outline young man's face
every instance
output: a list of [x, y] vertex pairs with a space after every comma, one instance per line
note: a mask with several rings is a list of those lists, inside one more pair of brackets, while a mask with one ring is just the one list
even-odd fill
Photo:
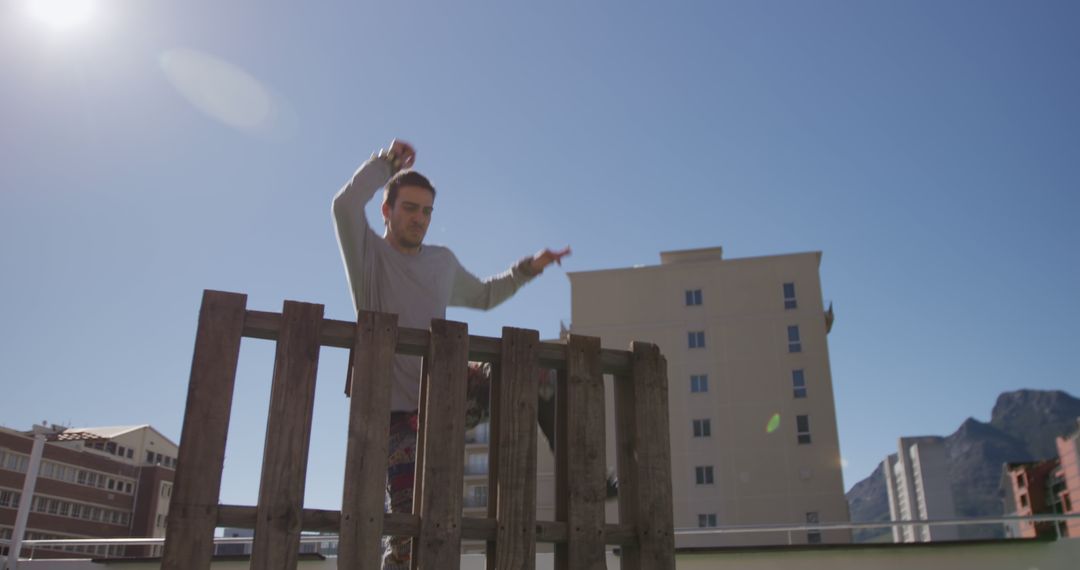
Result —
[[420, 247], [424, 238], [431, 219], [434, 196], [430, 191], [425, 188], [413, 186], [403, 186], [398, 189], [395, 205], [391, 206], [387, 203], [383, 203], [383, 214], [387, 224], [387, 236], [398, 246], [405, 249], [415, 249]]

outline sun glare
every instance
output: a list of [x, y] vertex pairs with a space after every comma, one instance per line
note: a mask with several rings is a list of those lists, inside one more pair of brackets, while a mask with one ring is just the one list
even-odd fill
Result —
[[97, 4], [96, 0], [27, 0], [26, 6], [28, 14], [35, 20], [47, 27], [57, 31], [65, 31], [72, 30], [86, 26], [93, 18], [96, 11]]

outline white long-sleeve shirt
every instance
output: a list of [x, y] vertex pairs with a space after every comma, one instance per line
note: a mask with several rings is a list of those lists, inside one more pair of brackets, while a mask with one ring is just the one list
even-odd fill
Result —
[[[427, 329], [432, 318], [445, 318], [447, 306], [463, 306], [488, 310], [506, 300], [532, 278], [523, 271], [524, 260], [501, 274], [481, 280], [463, 268], [453, 253], [447, 247], [424, 244], [416, 255], [408, 255], [395, 250], [383, 237], [376, 234], [368, 223], [364, 208], [380, 188], [386, 184], [391, 174], [390, 166], [383, 159], [373, 158], [363, 164], [333, 200], [332, 209], [335, 227], [355, 310], [368, 310], [399, 314], [399, 326]], [[419, 357], [395, 356], [391, 408], [395, 411], [412, 411], [418, 408], [421, 361]]]

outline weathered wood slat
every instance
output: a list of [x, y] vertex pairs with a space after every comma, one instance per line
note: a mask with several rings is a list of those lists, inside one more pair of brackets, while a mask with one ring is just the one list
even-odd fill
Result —
[[286, 301], [284, 305], [281, 330], [276, 353], [264, 452], [255, 535], [252, 549], [251, 568], [291, 569], [296, 567], [301, 525], [301, 519], [310, 437], [323, 310], [323, 305]]
[[[254, 528], [257, 507], [228, 505], [221, 505], [218, 509], [217, 527]], [[340, 523], [340, 511], [304, 509], [302, 515], [304, 531], [336, 533]], [[419, 532], [420, 518], [417, 514], [389, 513], [384, 515], [383, 532], [388, 536], [417, 536]], [[463, 540], [494, 540], [497, 532], [497, 521], [492, 518], [463, 517], [461, 524]], [[536, 521], [536, 537], [538, 542], [557, 543], [567, 541], [567, 526], [565, 522], [549, 521]], [[604, 528], [605, 542], [609, 545], [621, 545], [635, 540], [635, 529], [628, 525], [605, 524]]]
[[464, 456], [464, 429], [469, 338], [467, 324], [436, 319], [431, 322], [431, 341], [427, 363], [427, 373], [423, 379], [423, 416], [420, 428], [423, 434], [422, 461], [418, 468], [420, 493], [414, 496], [414, 513], [422, 515], [419, 536], [413, 543], [413, 566], [422, 570], [444, 569], [453, 570], [460, 568], [460, 553]]
[[[499, 449], [500, 443], [499, 430], [491, 429], [491, 426], [498, 426], [501, 421], [501, 406], [497, 403], [501, 401], [500, 381], [493, 381], [490, 387], [489, 401], [491, 406], [489, 422], [488, 462], [488, 498], [487, 509], [488, 519], [495, 522], [498, 516], [497, 491], [499, 478], [498, 473]], [[487, 570], [496, 570], [497, 566], [496, 544], [495, 540], [489, 540], [486, 544], [486, 556], [485, 561]], [[501, 363], [496, 362], [491, 365], [491, 378], [496, 379], [502, 378]]]
[[238, 358], [246, 312], [246, 295], [206, 290], [203, 294], [196, 337], [174, 487], [168, 519], [169, 539], [165, 546], [162, 567], [169, 570], [208, 569], [213, 553], [213, 541], [221, 479]]
[[600, 338], [571, 335], [567, 345], [567, 368], [565, 388], [560, 395], [564, 397], [558, 404], [565, 409], [564, 423], [566, 438], [559, 441], [564, 450], [558, 455], [566, 467], [558, 472], [564, 477], [557, 480], [557, 496], [563, 503], [561, 511], [565, 512], [568, 532], [567, 542], [556, 546], [556, 568], [562, 570], [596, 570], [606, 568], [604, 535], [606, 486], [605, 447], [605, 421], [604, 386], [600, 360]]
[[[268, 340], [277, 340], [281, 326], [281, 314], [261, 311], [249, 311], [243, 336]], [[325, 319], [320, 339], [322, 346], [342, 348], [352, 348], [355, 335], [355, 323], [339, 320]], [[430, 331], [401, 327], [396, 352], [403, 355], [426, 356]], [[496, 363], [500, 357], [499, 338], [472, 336], [470, 340], [469, 361]], [[602, 369], [605, 374], [628, 374], [631, 369], [631, 355], [625, 350], [602, 349], [601, 356]], [[541, 368], [560, 369], [565, 368], [565, 345], [553, 342], [541, 342], [538, 351], [539, 364]]]
[[352, 390], [339, 545], [339, 565], [345, 568], [378, 568], [382, 555], [383, 513], [388, 450], [393, 362], [397, 335], [397, 315], [360, 311], [350, 379]]
[[500, 410], [498, 423], [492, 425], [498, 434], [498, 475], [493, 495], [489, 489], [489, 502], [493, 499], [497, 502], [498, 531], [495, 544], [496, 568], [530, 570], [535, 567], [536, 471], [537, 410], [538, 382], [537, 350], [539, 341], [538, 331], [504, 327], [500, 365], [501, 375], [497, 378], [499, 399], [491, 403]]
[[616, 420], [618, 428], [630, 432], [624, 436], [617, 433], [620, 477], [620, 516], [631, 519], [636, 531], [636, 542], [624, 548], [621, 562], [624, 570], [674, 570], [674, 539], [669, 432], [667, 372], [666, 361], [656, 346], [648, 343], [633, 342], [633, 373], [629, 382], [616, 383]]

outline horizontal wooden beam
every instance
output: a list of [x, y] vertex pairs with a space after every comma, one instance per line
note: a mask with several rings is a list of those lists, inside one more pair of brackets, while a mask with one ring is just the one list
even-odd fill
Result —
[[[302, 515], [302, 530], [316, 532], [338, 532], [340, 525], [340, 511], [304, 509]], [[217, 527], [253, 528], [256, 518], [256, 508], [247, 506], [219, 505]], [[410, 514], [388, 513], [384, 515], [383, 531], [386, 536], [404, 536], [415, 537], [419, 534], [420, 520], [419, 516]], [[470, 517], [462, 517], [462, 539], [482, 541], [494, 540], [497, 533], [497, 521], [493, 519]], [[536, 538], [537, 542], [556, 543], [565, 543], [568, 535], [566, 522], [538, 521], [536, 523]], [[621, 545], [635, 539], [635, 533], [632, 527], [625, 525], [605, 524], [605, 543], [609, 545]]]
[[[281, 327], [281, 313], [248, 310], [244, 325], [243, 337], [277, 341]], [[356, 328], [355, 322], [327, 319], [323, 319], [320, 341], [322, 346], [352, 349]], [[398, 329], [398, 340], [396, 352], [404, 355], [425, 356], [430, 339], [430, 331], [403, 327]], [[497, 363], [501, 359], [500, 338], [470, 335], [469, 350], [469, 359], [473, 361]], [[601, 366], [604, 374], [627, 374], [631, 369], [631, 354], [626, 350], [603, 349], [601, 353]], [[539, 367], [563, 371], [566, 365], [565, 344], [553, 342], [542, 342], [539, 346]]]

